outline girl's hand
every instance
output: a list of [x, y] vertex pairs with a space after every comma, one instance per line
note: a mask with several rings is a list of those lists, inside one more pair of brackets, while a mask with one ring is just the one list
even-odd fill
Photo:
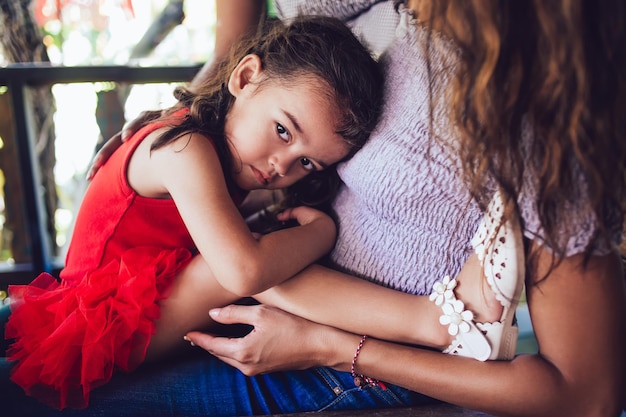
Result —
[[300, 226], [305, 225], [315, 222], [314, 221], [332, 222], [334, 224], [333, 220], [328, 215], [321, 211], [310, 207], [304, 206], [298, 206], [300, 207], [290, 208], [286, 209], [278, 214], [276, 215], [277, 219], [281, 221], [296, 220]]
[[277, 219], [281, 221], [295, 220], [301, 226], [314, 227], [315, 238], [322, 242], [327, 242], [322, 245], [326, 247], [325, 252], [329, 251], [334, 246], [337, 232], [336, 224], [330, 216], [319, 210], [305, 206], [301, 206], [293, 208], [289, 208], [278, 214]]
[[[189, 332], [185, 339], [200, 347], [249, 376], [282, 370], [304, 369], [317, 366], [332, 366], [331, 359], [338, 355], [333, 352], [334, 340], [346, 334], [340, 330], [317, 324], [275, 308], [263, 305], [246, 306], [238, 305], [231, 305], [210, 311], [211, 319], [223, 324], [249, 324], [255, 328], [243, 338], [221, 337], [199, 332]], [[348, 348], [346, 361], [350, 362], [350, 353]]]

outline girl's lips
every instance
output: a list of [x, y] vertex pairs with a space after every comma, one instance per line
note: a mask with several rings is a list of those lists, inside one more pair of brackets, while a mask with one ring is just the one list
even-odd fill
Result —
[[269, 181], [270, 177], [266, 177], [262, 172], [255, 168], [256, 167], [251, 166], [251, 169], [254, 175], [258, 182], [265, 186], [269, 183]]

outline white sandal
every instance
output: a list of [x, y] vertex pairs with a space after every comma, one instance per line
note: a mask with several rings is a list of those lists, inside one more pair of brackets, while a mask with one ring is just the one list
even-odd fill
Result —
[[504, 211], [501, 194], [497, 192], [489, 205], [472, 243], [491, 289], [503, 307], [503, 311], [499, 321], [491, 323], [478, 323], [473, 320], [474, 314], [465, 308], [463, 301], [456, 298], [454, 290], [458, 282], [447, 275], [442, 281], [435, 283], [430, 299], [441, 306], [444, 314], [440, 318], [440, 324], [448, 326], [448, 332], [455, 338], [444, 353], [474, 358], [481, 361], [490, 360], [509, 360], [515, 356], [519, 329], [515, 323], [515, 313], [524, 285], [525, 272], [523, 242], [518, 218], [514, 216], [498, 228]]

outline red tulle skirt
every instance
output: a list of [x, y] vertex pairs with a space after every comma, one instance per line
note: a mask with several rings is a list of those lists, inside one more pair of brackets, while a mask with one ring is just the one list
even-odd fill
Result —
[[15, 361], [10, 378], [24, 389], [26, 393], [55, 408], [82, 408], [87, 406], [90, 390], [108, 382], [115, 371], [131, 372], [144, 360], [149, 341], [155, 330], [155, 321], [159, 316], [158, 301], [166, 297], [176, 274], [188, 263], [192, 256], [186, 249], [164, 251], [156, 248], [136, 248], [126, 252], [120, 261], [112, 262], [88, 274], [77, 284], [58, 283], [51, 275], [43, 273], [28, 286], [10, 286], [9, 291], [12, 312], [5, 330], [5, 339], [15, 339], [7, 353], [7, 360]]

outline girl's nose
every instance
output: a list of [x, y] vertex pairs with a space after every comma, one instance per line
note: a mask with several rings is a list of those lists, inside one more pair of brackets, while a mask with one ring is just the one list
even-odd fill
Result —
[[279, 156], [274, 154], [270, 159], [270, 165], [275, 173], [280, 177], [284, 177], [288, 173], [290, 165], [288, 158]]

